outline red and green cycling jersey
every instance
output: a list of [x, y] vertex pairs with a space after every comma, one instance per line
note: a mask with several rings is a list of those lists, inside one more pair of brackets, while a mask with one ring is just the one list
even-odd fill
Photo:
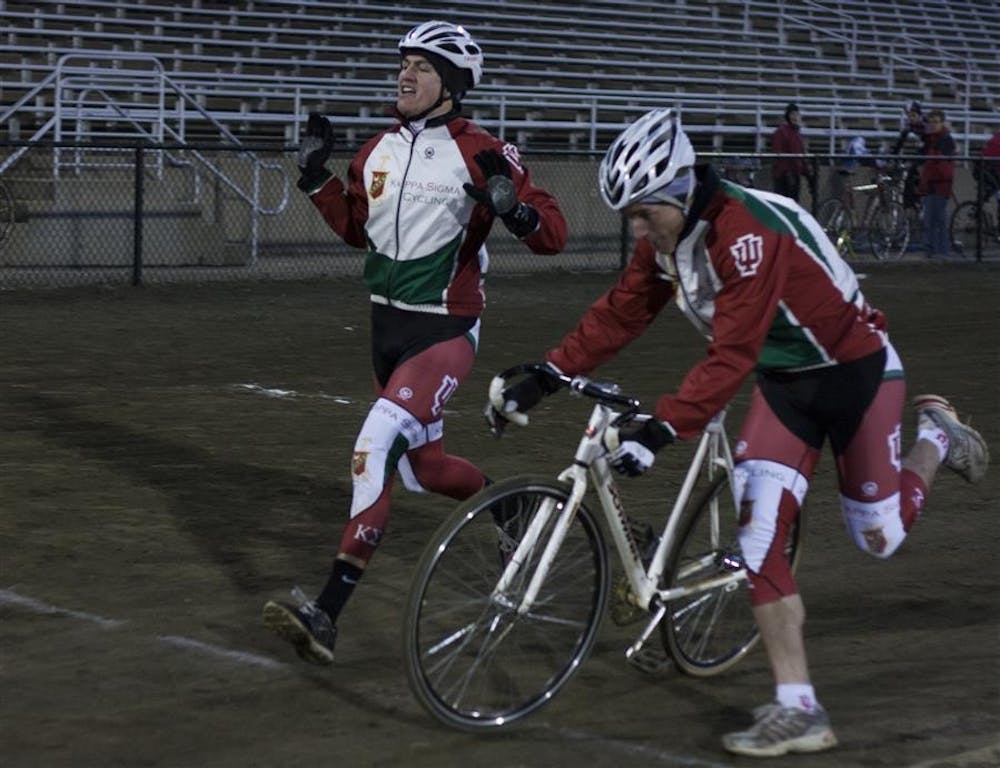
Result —
[[866, 303], [855, 276], [809, 213], [788, 198], [722, 181], [708, 165], [697, 168], [699, 186], [675, 254], [659, 254], [645, 238], [638, 241], [632, 258], [615, 285], [590, 307], [578, 324], [546, 358], [569, 375], [587, 374], [640, 335], [671, 299], [709, 340], [706, 357], [690, 369], [676, 393], [659, 398], [654, 414], [684, 439], [694, 437], [733, 397], [753, 370], [799, 372], [856, 360], [879, 350], [887, 343], [884, 316]]
[[521, 163], [516, 146], [497, 139], [468, 120], [453, 114], [419, 123], [400, 122], [369, 140], [350, 164], [346, 184], [334, 177], [310, 197], [333, 230], [348, 244], [368, 249], [363, 274], [373, 302], [416, 312], [477, 317], [484, 307], [483, 278], [489, 268], [485, 242], [495, 219], [491, 211], [467, 195], [463, 184], [486, 185], [482, 172], [472, 157], [483, 149], [494, 149], [508, 158], [518, 200], [534, 207], [538, 214], [538, 227], [522, 239], [535, 254], [557, 254], [566, 242], [566, 222], [553, 195], [533, 185], [528, 171]]

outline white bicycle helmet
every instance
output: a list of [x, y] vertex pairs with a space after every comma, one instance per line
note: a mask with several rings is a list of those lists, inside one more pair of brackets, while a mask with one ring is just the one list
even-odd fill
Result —
[[408, 51], [429, 52], [441, 57], [454, 66], [465, 72], [468, 80], [467, 89], [473, 89], [481, 80], [484, 59], [481, 48], [464, 28], [444, 21], [432, 20], [421, 24], [410, 30], [399, 42], [400, 53], [405, 56]]
[[681, 127], [679, 112], [671, 108], [659, 108], [646, 113], [618, 136], [607, 151], [599, 170], [599, 184], [602, 197], [611, 209], [618, 211], [637, 201], [660, 202], [677, 205], [686, 211], [694, 186], [695, 151]]

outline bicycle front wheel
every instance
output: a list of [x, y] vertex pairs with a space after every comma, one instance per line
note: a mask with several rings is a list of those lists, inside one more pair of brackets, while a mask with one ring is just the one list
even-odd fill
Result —
[[852, 211], [839, 198], [831, 198], [824, 201], [818, 208], [817, 219], [829, 238], [834, 244], [842, 257], [848, 258], [852, 255], [851, 240], [853, 228], [853, 218]]
[[[739, 516], [729, 474], [725, 473], [715, 479], [691, 506], [680, 528], [676, 543], [668, 555], [666, 573], [669, 587], [697, 587], [697, 583], [727, 575], [734, 576], [715, 586], [693, 592], [688, 596], [671, 602], [661, 627], [665, 649], [682, 671], [693, 676], [711, 676], [727, 670], [745, 656], [758, 641], [759, 633], [751, 609], [738, 538]], [[787, 538], [785, 553], [794, 571], [799, 559], [801, 535], [801, 515]]]
[[[581, 504], [536, 596], [526, 610], [520, 605], [569, 493], [569, 487], [546, 479], [517, 477], [490, 486], [462, 504], [438, 529], [420, 559], [407, 601], [404, 631], [404, 659], [411, 691], [428, 712], [447, 725], [470, 731], [504, 727], [538, 710], [562, 689], [592, 648], [606, 604], [610, 578], [606, 543], [594, 516]], [[505, 590], [497, 589], [510, 559], [524, 559]], [[532, 537], [519, 556], [513, 554], [526, 534]]]
[[893, 260], [901, 258], [905, 254], [910, 238], [910, 225], [903, 205], [896, 202], [889, 202], [878, 205], [872, 213], [868, 228], [868, 234], [873, 254], [876, 259], [883, 260]]

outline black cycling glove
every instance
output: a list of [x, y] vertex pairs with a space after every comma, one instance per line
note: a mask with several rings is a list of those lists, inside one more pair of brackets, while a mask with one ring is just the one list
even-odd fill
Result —
[[509, 161], [499, 152], [493, 149], [479, 151], [473, 158], [482, 171], [486, 179], [486, 188], [481, 188], [469, 183], [463, 185], [466, 192], [479, 203], [490, 209], [516, 237], [523, 238], [535, 231], [538, 227], [539, 218], [536, 210], [531, 206], [518, 200], [512, 177]]
[[314, 112], [309, 115], [306, 129], [301, 139], [297, 159], [297, 163], [301, 174], [297, 184], [299, 189], [310, 194], [322, 187], [333, 174], [324, 166], [332, 153], [334, 141], [333, 127], [327, 118], [319, 113]]
[[498, 393], [491, 392], [490, 399], [485, 408], [484, 415], [492, 433], [499, 438], [502, 434], [508, 422], [513, 421], [523, 425], [527, 423], [525, 412], [539, 403], [544, 397], [557, 391], [560, 387], [559, 371], [546, 362], [544, 369], [532, 372], [512, 386], [507, 387]]

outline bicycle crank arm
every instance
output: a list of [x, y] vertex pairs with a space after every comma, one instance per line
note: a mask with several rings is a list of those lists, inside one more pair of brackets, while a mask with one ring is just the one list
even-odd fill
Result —
[[660, 603], [655, 612], [640, 636], [633, 644], [626, 649], [625, 653], [626, 659], [631, 659], [634, 655], [640, 651], [645, 643], [661, 621], [667, 610], [667, 604]]

